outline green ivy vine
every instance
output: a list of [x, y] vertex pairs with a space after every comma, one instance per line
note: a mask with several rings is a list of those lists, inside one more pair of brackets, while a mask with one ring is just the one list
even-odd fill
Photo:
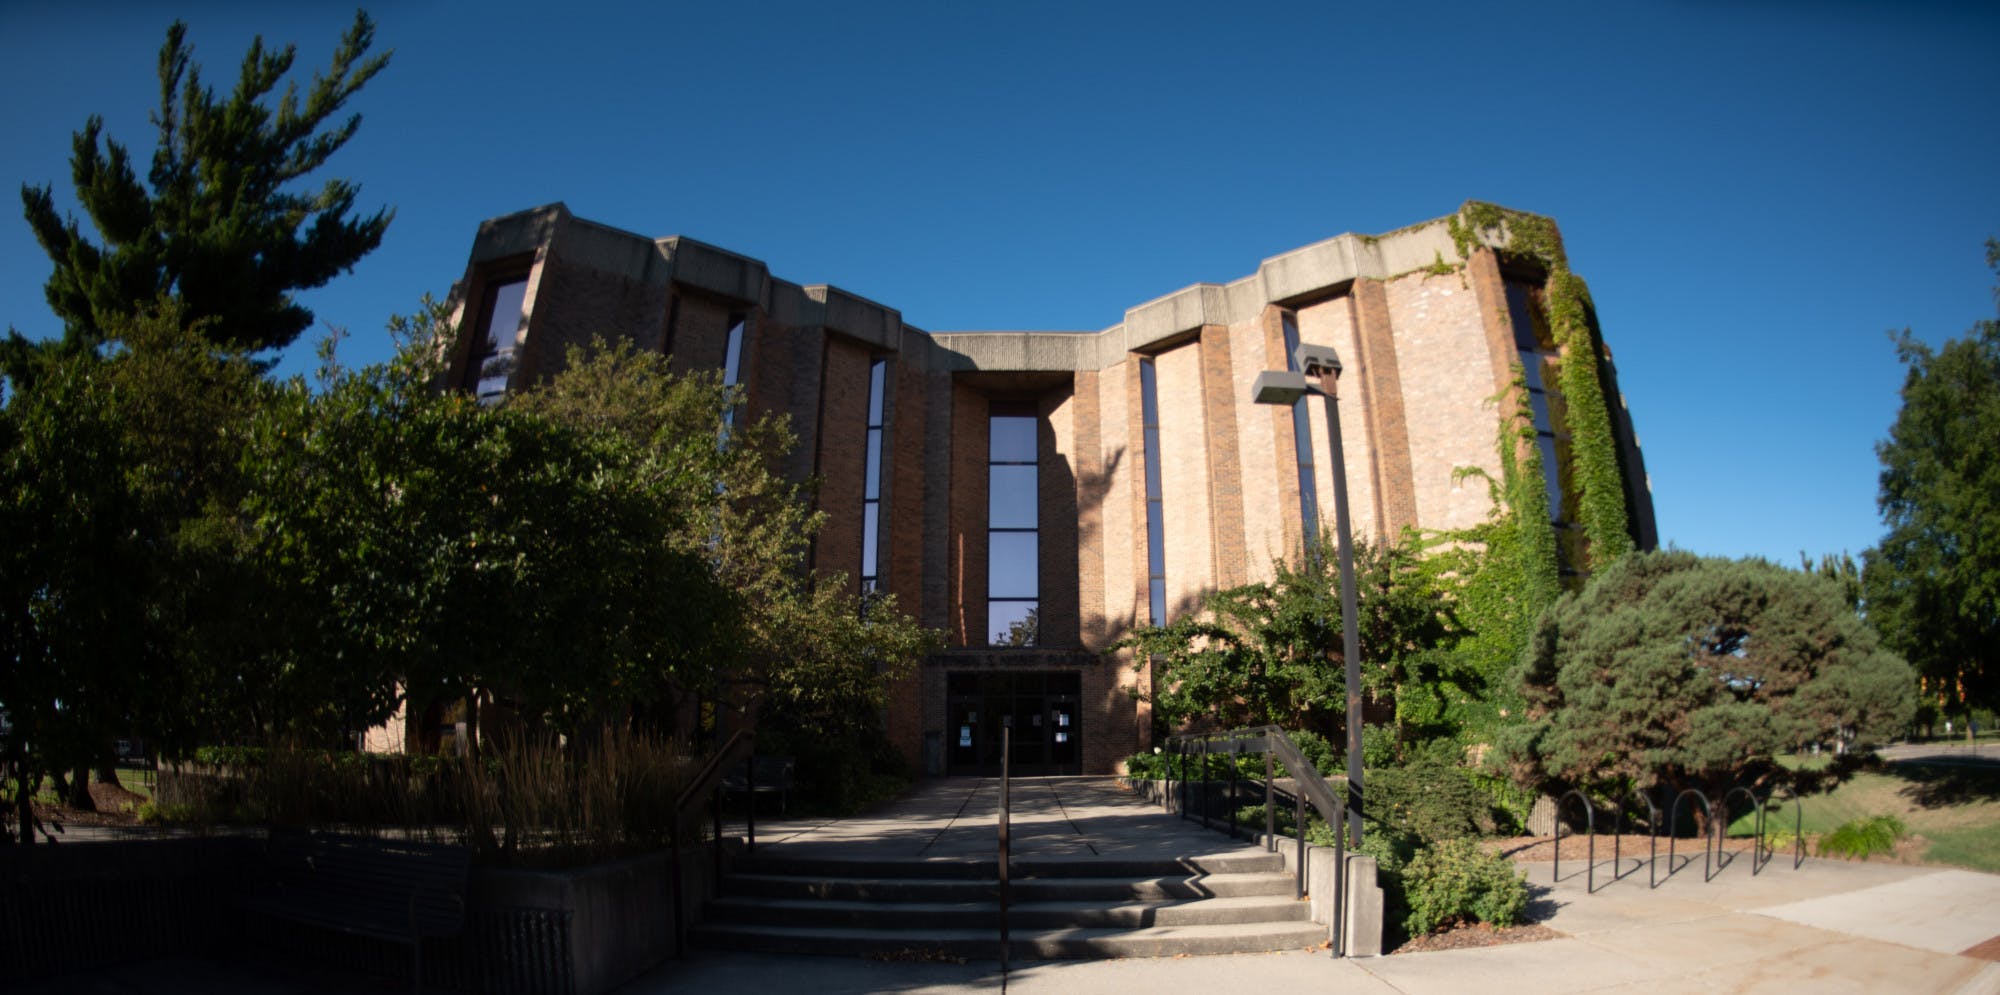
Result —
[[[1468, 201], [1446, 224], [1462, 260], [1480, 246], [1503, 245], [1508, 252], [1537, 261], [1547, 273], [1545, 296], [1551, 329], [1562, 354], [1559, 377], [1567, 408], [1567, 427], [1570, 433], [1571, 475], [1578, 495], [1576, 517], [1587, 541], [1588, 568], [1598, 568], [1633, 550], [1629, 516], [1610, 415], [1599, 374], [1602, 355], [1591, 325], [1589, 292], [1586, 283], [1569, 269], [1559, 232], [1551, 219], [1478, 201]], [[1546, 499], [1539, 500], [1541, 521], [1547, 522]], [[1513, 509], [1517, 518], [1529, 514], [1518, 502]], [[1539, 465], [1539, 453], [1530, 457], [1530, 463]], [[1539, 486], [1539, 473], [1531, 479]]]
[[1476, 478], [1486, 481], [1494, 508], [1487, 520], [1471, 527], [1425, 534], [1426, 568], [1453, 579], [1457, 614], [1469, 634], [1454, 650], [1481, 679], [1485, 692], [1457, 703], [1450, 717], [1466, 744], [1492, 742], [1495, 729], [1518, 721], [1522, 704], [1509, 674], [1526, 646], [1537, 618], [1562, 595], [1556, 536], [1550, 525], [1540, 448], [1535, 443], [1524, 373], [1517, 363], [1513, 388], [1491, 400], [1501, 404], [1511, 395], [1515, 402], [1514, 417], [1503, 419], [1496, 443], [1500, 475], [1497, 480], [1480, 467], [1460, 467], [1457, 480]]

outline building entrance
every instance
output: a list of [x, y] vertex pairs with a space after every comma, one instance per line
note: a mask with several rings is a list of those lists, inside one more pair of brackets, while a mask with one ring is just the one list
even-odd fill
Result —
[[948, 740], [948, 774], [991, 776], [1000, 774], [1002, 729], [1010, 720], [1014, 730], [1011, 773], [1018, 777], [1081, 774], [1080, 672], [1065, 672], [959, 672], [947, 676]]

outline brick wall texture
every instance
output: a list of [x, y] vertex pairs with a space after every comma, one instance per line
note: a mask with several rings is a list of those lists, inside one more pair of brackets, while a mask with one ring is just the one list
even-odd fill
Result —
[[[476, 256], [459, 291], [467, 326], [489, 281], [528, 274], [518, 388], [555, 373], [567, 347], [605, 335], [669, 353], [676, 372], [717, 370], [732, 317], [748, 320], [744, 376], [751, 413], [787, 414], [801, 443], [785, 465], [796, 478], [818, 477], [817, 503], [827, 519], [813, 546], [813, 568], [860, 579], [869, 364], [887, 362], [879, 561], [882, 585], [905, 611], [944, 633], [947, 646], [891, 691], [886, 725], [895, 748], [928, 774], [941, 771], [947, 685], [954, 673], [1062, 673], [1079, 677], [1082, 772], [1109, 772], [1153, 738], [1149, 709], [1130, 692], [1149, 688], [1152, 674], [1126, 651], [1105, 652], [1150, 615], [1140, 362], [1151, 361], [1157, 373], [1168, 617], [1194, 610], [1209, 591], [1271, 576], [1272, 560], [1295, 556], [1303, 539], [1292, 412], [1252, 402], [1257, 373], [1285, 367], [1282, 324], [1293, 319], [1306, 341], [1334, 347], [1345, 365], [1337, 387], [1344, 467], [1332, 465], [1325, 406], [1309, 402], [1320, 521], [1334, 523], [1334, 473], [1345, 473], [1353, 534], [1373, 542], [1406, 527], [1451, 528], [1476, 524], [1493, 511], [1483, 483], [1454, 481], [1455, 470], [1472, 466], [1496, 475], [1500, 407], [1491, 399], [1509, 383], [1514, 355], [1497, 256], [1483, 247], [1453, 271], [1357, 277], [1263, 306], [1240, 320], [1197, 324], [1116, 355], [1102, 349], [1068, 370], [1031, 362], [1017, 370], [959, 358], [890, 311], [885, 326], [833, 327], [855, 314], [794, 295], [776, 304], [771, 280], [729, 277], [756, 263], [733, 256], [682, 272], [657, 259], [639, 270], [603, 255], [604, 233], [568, 242], [559, 218], [537, 244]], [[1040, 646], [1026, 649], [987, 647], [988, 420], [994, 405], [1021, 406], [1037, 415]]]

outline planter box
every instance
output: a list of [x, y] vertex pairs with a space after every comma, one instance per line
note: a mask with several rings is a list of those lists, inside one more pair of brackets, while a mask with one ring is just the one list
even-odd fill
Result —
[[682, 909], [674, 909], [670, 854], [662, 852], [578, 868], [555, 870], [484, 868], [474, 870], [472, 906], [478, 910], [478, 967], [488, 990], [572, 992], [576, 995], [600, 995], [674, 956], [676, 930], [683, 917], [690, 923], [714, 890], [713, 846], [704, 845], [681, 850]]

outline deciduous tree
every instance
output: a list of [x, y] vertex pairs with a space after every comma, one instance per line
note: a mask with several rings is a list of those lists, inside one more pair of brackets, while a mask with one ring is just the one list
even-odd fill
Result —
[[[1323, 535], [1299, 565], [1275, 562], [1273, 579], [1212, 593], [1194, 610], [1164, 626], [1141, 627], [1113, 647], [1134, 649], [1142, 667], [1158, 656], [1165, 665], [1154, 674], [1151, 698], [1157, 719], [1170, 727], [1205, 718], [1224, 726], [1271, 723], [1344, 741], [1346, 695], [1341, 632], [1340, 588], [1333, 544]], [[1444, 651], [1462, 634], [1445, 589], [1433, 572], [1419, 569], [1419, 553], [1405, 541], [1379, 545], [1356, 542], [1357, 609], [1364, 682], [1378, 709], [1427, 727], [1440, 713], [1433, 699], [1444, 692], [1436, 686], [1465, 678]]]
[[[1898, 418], [1876, 450], [1882, 463], [1879, 505], [1889, 531], [1878, 546], [1863, 555], [1867, 614], [1890, 645], [1906, 656], [1918, 671], [1927, 696], [1939, 706], [1962, 714], [1969, 734], [1971, 708], [2000, 708], [2000, 321], [1982, 320], [1964, 337], [1934, 350], [1905, 331], [1897, 340], [1898, 357], [1908, 366]], [[2000, 241], [1988, 241], [1988, 264], [2000, 268]]]

